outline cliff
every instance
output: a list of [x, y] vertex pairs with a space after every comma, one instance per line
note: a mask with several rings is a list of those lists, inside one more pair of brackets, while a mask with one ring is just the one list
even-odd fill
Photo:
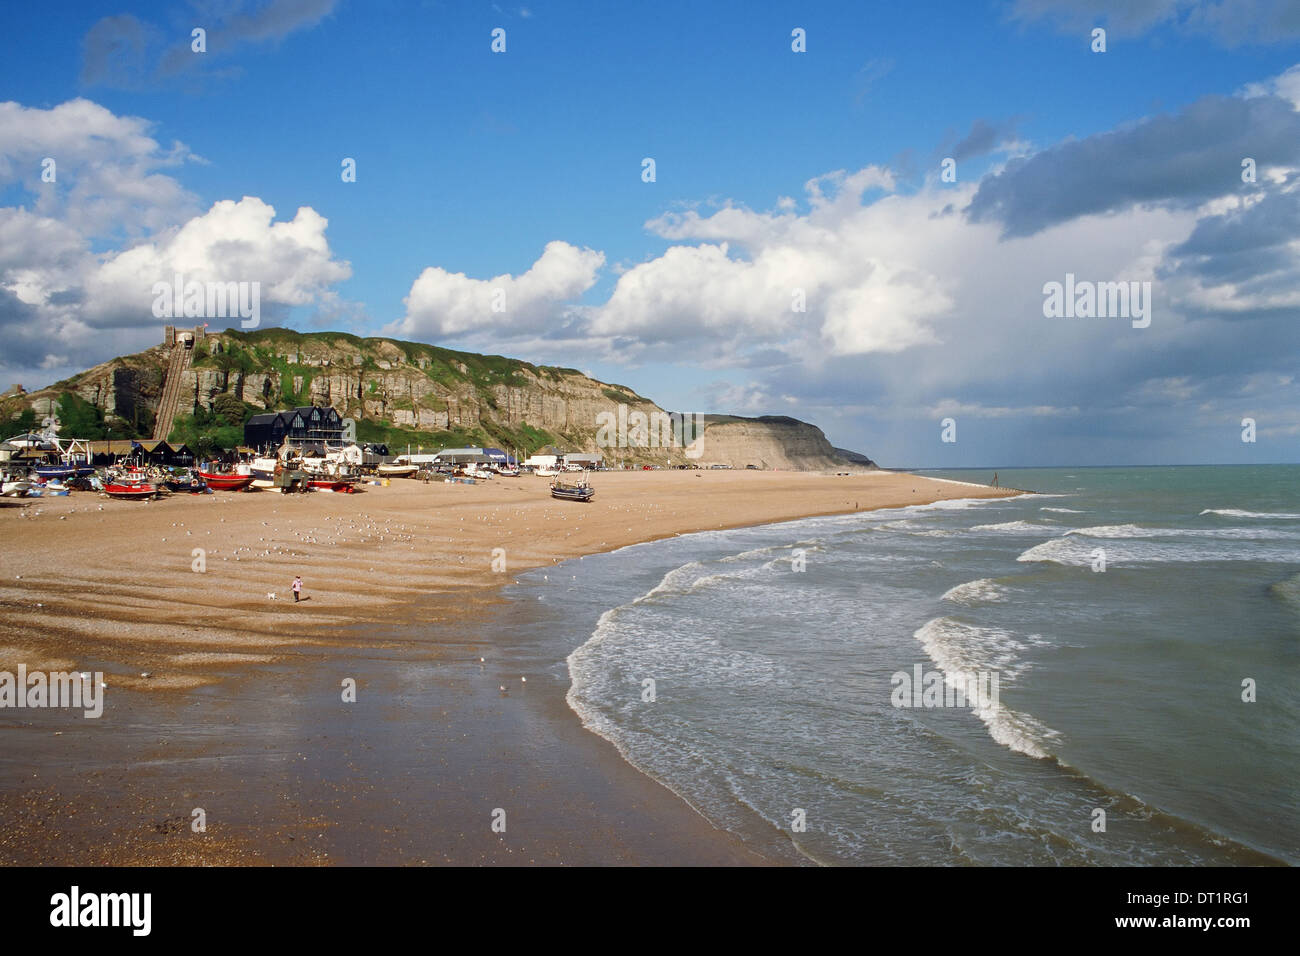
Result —
[[702, 442], [702, 452], [698, 460], [701, 465], [726, 464], [734, 468], [745, 468], [752, 465], [762, 469], [801, 470], [860, 470], [876, 466], [864, 456], [834, 448], [820, 429], [813, 425], [788, 417], [770, 416], [743, 418], [735, 416], [707, 416]]
[[[483, 444], [534, 450], [551, 443], [573, 451], [603, 452], [608, 460], [656, 463], [688, 461], [680, 445], [659, 443], [658, 447], [620, 448], [601, 432], [601, 424], [641, 416], [662, 421], [663, 409], [626, 386], [600, 382], [574, 369], [537, 365], [509, 358], [456, 351], [426, 344], [332, 332], [302, 333], [282, 327], [245, 332], [230, 330], [199, 335], [188, 367], [181, 374], [179, 416], [212, 409], [218, 396], [229, 394], [249, 405], [249, 413], [311, 404], [332, 405], [343, 416], [357, 420], [359, 439], [428, 445]], [[5, 400], [0, 416], [15, 418], [24, 407], [34, 409], [38, 421], [50, 414], [62, 396], [71, 391], [97, 410], [121, 433], [147, 435], [157, 415], [171, 350], [161, 344], [137, 354], [116, 358], [47, 388]], [[847, 467], [849, 461], [835, 451], [818, 428], [792, 419], [707, 416], [700, 464], [727, 463], [741, 469], [750, 463], [764, 468], [823, 469]], [[650, 428], [657, 440], [664, 432]]]

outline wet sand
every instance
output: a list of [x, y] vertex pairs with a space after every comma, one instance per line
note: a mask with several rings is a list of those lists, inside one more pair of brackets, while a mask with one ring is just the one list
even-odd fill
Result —
[[[223, 494], [175, 497], [147, 504], [76, 494], [0, 510], [0, 669], [103, 671], [108, 685], [101, 719], [61, 710], [0, 710], [0, 863], [180, 863], [369, 864], [373, 863], [760, 864], [765, 858], [713, 827], [675, 795], [624, 763], [611, 744], [585, 731], [563, 701], [568, 681], [522, 635], [480, 625], [489, 618], [509, 620], [498, 589], [520, 571], [675, 534], [953, 498], [1005, 496], [1014, 492], [884, 472], [847, 477], [765, 472], [645, 472], [596, 474], [594, 503], [554, 502], [541, 478], [500, 479], [474, 486], [398, 481], [354, 495]], [[301, 573], [308, 600], [295, 606], [288, 586]], [[345, 677], [357, 681], [356, 702], [342, 701]], [[204, 810], [207, 832], [192, 829], [195, 807]]]

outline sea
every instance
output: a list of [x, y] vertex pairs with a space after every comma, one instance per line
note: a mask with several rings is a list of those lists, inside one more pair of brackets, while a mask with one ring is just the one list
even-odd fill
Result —
[[[1000, 484], [1035, 492], [1014, 499], [960, 500], [672, 537], [521, 574], [507, 591], [524, 614], [514, 622], [542, 636], [541, 653], [585, 727], [612, 742], [625, 759], [678, 794], [707, 819], [776, 861], [828, 865], [1296, 865], [1300, 856], [1300, 465], [1250, 466], [998, 469]], [[989, 470], [923, 474], [986, 484]], [[995, 693], [959, 695], [978, 674]]]

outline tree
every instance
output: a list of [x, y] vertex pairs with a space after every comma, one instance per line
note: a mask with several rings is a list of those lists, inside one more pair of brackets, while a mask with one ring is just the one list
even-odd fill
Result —
[[230, 426], [243, 426], [247, 416], [245, 403], [230, 393], [222, 393], [214, 399], [212, 409], [216, 417], [224, 424]]
[[60, 423], [60, 434], [67, 437], [86, 439], [102, 439], [106, 437], [107, 431], [104, 426], [103, 414], [101, 409], [72, 392], [65, 392], [59, 397], [57, 417]]
[[206, 409], [200, 408], [192, 415], [178, 416], [168, 437], [168, 441], [173, 444], [185, 443], [198, 458], [205, 458], [222, 451], [233, 449], [243, 442], [242, 426], [226, 424], [219, 415]]
[[233, 371], [243, 375], [253, 371], [254, 365], [252, 357], [247, 353], [232, 346], [211, 355], [211, 362], [223, 375], [222, 391], [227, 393], [230, 388], [230, 376]]

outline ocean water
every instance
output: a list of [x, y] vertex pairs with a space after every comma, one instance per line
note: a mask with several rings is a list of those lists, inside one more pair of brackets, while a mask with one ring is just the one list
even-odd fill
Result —
[[[629, 762], [677, 792], [705, 816], [776, 859], [834, 864], [989, 865], [1298, 864], [1300, 854], [1300, 466], [999, 470], [1002, 484], [1039, 492], [1009, 501], [958, 501], [676, 537], [521, 575], [512, 592], [523, 603], [572, 707], [590, 730], [611, 740]], [[898, 706], [898, 674], [915, 675], [918, 668], [941, 688], [967, 674], [997, 675], [997, 697], [946, 706]], [[933, 473], [935, 477], [985, 481], [991, 473]]]

